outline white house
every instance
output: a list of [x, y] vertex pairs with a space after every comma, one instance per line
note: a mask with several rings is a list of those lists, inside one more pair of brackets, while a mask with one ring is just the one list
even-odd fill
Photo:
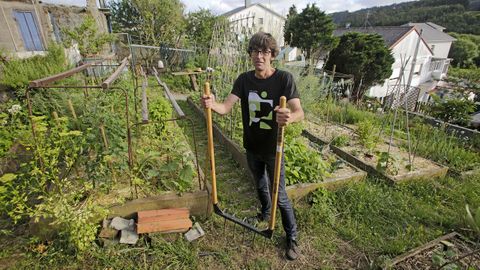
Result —
[[340, 36], [347, 32], [378, 33], [384, 38], [386, 44], [390, 49], [395, 60], [392, 66], [393, 71], [391, 76], [381, 85], [374, 86], [368, 91], [367, 95], [372, 97], [383, 98], [393, 94], [396, 90], [404, 89], [407, 85], [416, 91], [408, 94], [409, 98], [413, 98], [417, 100], [428, 100], [428, 92], [436, 86], [437, 81], [445, 76], [448, 69], [449, 61], [447, 58], [435, 57], [431, 48], [421, 36], [414, 26], [392, 26], [386, 27], [352, 28], [335, 30], [334, 35]]
[[242, 34], [242, 28], [247, 28], [255, 30], [253, 32], [261, 31], [269, 33], [276, 39], [279, 46], [283, 47], [285, 42], [283, 36], [286, 18], [260, 3], [252, 4], [250, 0], [245, 0], [245, 5], [232, 10], [223, 14], [230, 22], [233, 30], [240, 35]]
[[413, 26], [418, 32], [422, 32], [422, 37], [428, 45], [432, 51], [435, 58], [448, 58], [449, 51], [452, 44], [456, 39], [446, 33], [443, 32], [445, 28], [436, 24], [429, 22], [424, 23], [409, 23], [404, 26]]
[[431, 75], [436, 79], [442, 79], [447, 73], [449, 65], [451, 60], [448, 56], [450, 49], [452, 44], [456, 39], [449, 35], [443, 32], [445, 28], [436, 24], [429, 22], [425, 23], [410, 23], [406, 25], [410, 26], [414, 26], [417, 32], [421, 32], [422, 39], [425, 41], [430, 48], [433, 54], [431, 65], [431, 69], [435, 71]]

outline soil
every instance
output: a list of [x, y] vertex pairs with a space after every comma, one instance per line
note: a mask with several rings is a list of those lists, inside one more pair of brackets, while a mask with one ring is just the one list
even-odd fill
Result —
[[367, 153], [367, 151], [359, 142], [354, 130], [348, 127], [325, 122], [317, 123], [306, 121], [306, 130], [313, 134], [325, 143], [329, 143], [336, 137], [342, 135], [349, 136], [350, 140], [346, 146], [340, 147], [342, 150], [354, 156], [362, 162], [375, 168], [378, 162], [380, 153], [387, 152], [396, 160], [393, 164], [385, 173], [389, 176], [394, 178], [397, 177], [405, 178], [422, 176], [423, 174], [427, 175], [433, 171], [441, 170], [443, 167], [431, 161], [418, 156], [411, 155], [410, 158], [413, 164], [413, 170], [409, 171], [409, 154], [405, 151], [393, 144], [389, 147], [388, 143], [381, 141], [377, 144], [375, 151], [372, 153]]

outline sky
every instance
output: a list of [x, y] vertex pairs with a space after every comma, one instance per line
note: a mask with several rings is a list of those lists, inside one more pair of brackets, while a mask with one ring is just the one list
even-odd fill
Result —
[[[260, 3], [266, 6], [280, 14], [284, 15], [288, 14], [288, 10], [294, 3], [299, 13], [305, 8], [307, 4], [311, 4], [315, 3], [319, 9], [328, 13], [348, 10], [350, 12], [365, 8], [377, 6], [382, 6], [414, 0], [315, 0], [251, 0], [251, 4]], [[241, 6], [244, 6], [245, 2], [244, 0], [179, 0], [185, 4], [185, 10], [187, 13], [199, 10], [201, 8], [211, 10], [214, 14], [219, 15]], [[81, 6], [85, 6], [86, 0], [42, 0], [42, 2], [51, 3], [57, 3]]]

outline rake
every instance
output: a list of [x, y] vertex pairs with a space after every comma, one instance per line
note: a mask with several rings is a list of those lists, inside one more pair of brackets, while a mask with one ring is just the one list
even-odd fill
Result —
[[[283, 151], [284, 137], [284, 127], [278, 127], [277, 140], [276, 155], [272, 195], [272, 204], [268, 228], [262, 230], [247, 222], [227, 213], [220, 208], [217, 196], [214, 149], [213, 137], [212, 116], [211, 108], [205, 108], [208, 140], [208, 153], [210, 162], [212, 181], [212, 193], [211, 193], [214, 212], [225, 219], [228, 220], [262, 236], [268, 238], [272, 238], [275, 225], [278, 196], [278, 191], [280, 179], [281, 161]], [[210, 96], [210, 83], [206, 81], [204, 88], [204, 94]], [[280, 99], [280, 108], [286, 108], [286, 97], [282, 96]]]

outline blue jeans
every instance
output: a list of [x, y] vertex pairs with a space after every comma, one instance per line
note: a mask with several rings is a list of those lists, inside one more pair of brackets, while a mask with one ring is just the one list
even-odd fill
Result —
[[[271, 187], [273, 183], [275, 163], [275, 155], [257, 155], [247, 150], [247, 160], [249, 168], [253, 174], [256, 185], [258, 196], [261, 203], [261, 211], [262, 215], [270, 215], [271, 209]], [[286, 191], [285, 186], [285, 175], [284, 158], [282, 154], [282, 161], [278, 194], [278, 208], [280, 209], [283, 227], [286, 233], [287, 239], [297, 240], [297, 226], [293, 208]]]

